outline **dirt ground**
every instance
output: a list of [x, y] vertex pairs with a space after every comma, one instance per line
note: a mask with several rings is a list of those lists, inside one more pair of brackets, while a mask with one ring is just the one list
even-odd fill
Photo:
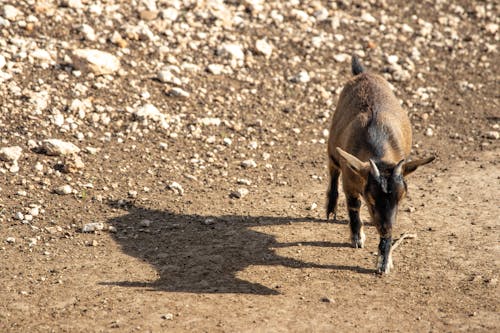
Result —
[[[38, 29], [30, 30], [16, 23], [2, 30], [0, 48], [12, 64], [2, 70], [12, 70], [13, 77], [0, 85], [1, 147], [17, 145], [23, 148], [18, 171], [11, 171], [9, 162], [2, 162], [0, 182], [0, 332], [348, 332], [500, 332], [499, 274], [500, 178], [499, 111], [498, 32], [486, 24], [498, 21], [499, 15], [485, 15], [479, 7], [498, 14], [497, 6], [483, 1], [458, 1], [451, 5], [376, 1], [314, 2], [314, 9], [322, 3], [332, 16], [341, 13], [340, 27], [317, 22], [306, 28], [287, 15], [282, 26], [266, 23], [237, 1], [224, 2], [231, 11], [243, 6], [242, 15], [249, 25], [224, 32], [243, 44], [265, 36], [277, 46], [268, 60], [248, 46], [245, 63], [237, 66], [233, 75], [212, 75], [203, 68], [213, 62], [221, 62], [210, 43], [204, 50], [203, 34], [191, 36], [201, 41], [197, 49], [179, 41], [178, 62], [200, 63], [201, 72], [183, 72], [191, 96], [182, 99], [165, 93], [169, 88], [154, 78], [160, 62], [168, 62], [157, 52], [156, 41], [127, 39], [129, 52], [122, 57], [123, 73], [107, 78], [71, 75], [72, 66], [64, 59], [65, 49], [94, 45], [80, 36], [77, 24], [93, 22], [98, 33], [111, 35], [107, 12], [92, 22], [90, 13], [56, 5], [62, 19], [52, 21], [48, 11], [34, 11], [27, 2], [9, 1], [27, 14], [39, 15]], [[394, 254], [394, 268], [388, 276], [375, 273], [378, 235], [363, 204], [361, 214], [367, 238], [364, 249], [350, 247], [345, 198], [340, 196], [337, 221], [324, 220], [327, 181], [325, 133], [341, 87], [350, 75], [349, 63], [334, 61], [334, 54], [362, 52], [364, 64], [373, 71], [385, 73], [410, 116], [414, 129], [413, 156], [437, 155], [437, 160], [408, 177], [409, 195], [401, 205], [394, 237], [406, 232], [416, 233], [418, 238], [405, 240]], [[43, 155], [29, 143], [55, 137], [78, 144], [85, 167], [73, 173], [60, 172], [65, 158]], [[15, 38], [36, 41], [41, 48], [54, 39], [62, 50], [53, 64], [42, 67], [19, 56]], [[136, 119], [130, 110], [148, 102], [176, 119], [168, 130]], [[420, 47], [421, 55], [405, 80], [396, 80], [384, 59], [391, 53], [408, 60], [413, 45]], [[326, 40], [341, 32], [344, 42], [311, 50], [310, 39], [321, 32]], [[81, 119], [68, 106], [74, 98], [90, 97], [92, 105]], [[444, 35], [421, 36], [415, 15], [432, 23]], [[46, 89], [50, 97], [47, 108], [37, 113], [30, 96]], [[51, 121], [56, 108], [67, 118], [73, 115], [78, 128], [63, 128]], [[136, 8], [123, 1], [110, 1], [121, 6], [119, 12], [136, 24], [139, 20]], [[310, 82], [298, 83], [288, 79], [302, 68], [312, 74]], [[38, 206], [41, 213], [30, 222], [15, 215]], [[93, 222], [102, 223], [105, 229], [84, 234], [82, 227]], [[67, 183], [74, 189], [69, 195], [57, 195], [53, 189]], [[204, 116], [222, 120], [219, 126], [198, 125]], [[382, 15], [389, 30], [369, 30]], [[377, 19], [375, 23], [356, 21], [367, 10]], [[250, 192], [240, 200], [230, 193], [242, 186]], [[397, 22], [406, 22], [418, 32], [401, 31]], [[279, 2], [269, 1], [261, 15], [274, 8], [280, 8]], [[119, 48], [108, 41], [101, 47], [115, 54]], [[257, 167], [242, 168], [241, 161], [253, 158]], [[310, 13], [308, 1], [295, 5]], [[78, 84], [88, 86], [84, 93], [76, 93]], [[173, 36], [157, 32], [161, 42]], [[281, 10], [293, 13], [293, 3]], [[203, 21], [207, 27], [220, 18]], [[182, 194], [171, 182], [182, 184]], [[187, 18], [194, 6], [182, 12]], [[397, 31], [409, 34], [391, 37]]]

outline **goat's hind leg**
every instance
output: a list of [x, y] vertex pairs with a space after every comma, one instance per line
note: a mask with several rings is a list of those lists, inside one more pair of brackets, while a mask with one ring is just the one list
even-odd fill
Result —
[[336, 220], [336, 211], [339, 193], [338, 192], [338, 181], [340, 174], [340, 170], [331, 164], [329, 167], [330, 175], [330, 181], [329, 188], [327, 194], [326, 220], [328, 220], [331, 214], [333, 214], [333, 219]]

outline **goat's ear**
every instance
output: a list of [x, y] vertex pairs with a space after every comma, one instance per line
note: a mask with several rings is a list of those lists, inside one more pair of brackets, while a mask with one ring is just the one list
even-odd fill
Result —
[[356, 157], [350, 154], [338, 147], [336, 149], [340, 156], [353, 171], [362, 177], [365, 178], [367, 177], [370, 170], [370, 166], [369, 162], [363, 162]]
[[433, 156], [430, 157], [416, 160], [408, 162], [403, 165], [403, 175], [405, 176], [412, 173], [413, 172], [419, 167], [423, 165], [427, 164], [433, 161], [436, 158]]

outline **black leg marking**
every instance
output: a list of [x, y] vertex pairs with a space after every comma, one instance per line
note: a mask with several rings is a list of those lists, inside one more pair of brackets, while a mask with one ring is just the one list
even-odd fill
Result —
[[379, 273], [389, 273], [389, 272], [392, 267], [392, 258], [390, 258], [390, 253], [392, 242], [392, 237], [386, 237], [380, 239], [379, 247], [379, 255], [377, 267]]
[[327, 208], [326, 215], [327, 221], [332, 213], [333, 213], [334, 217], [334, 220], [336, 220], [336, 210], [338, 199], [338, 181], [340, 173], [340, 171], [336, 169], [335, 169], [331, 172], [330, 179], [330, 184], [327, 196]]
[[362, 230], [362, 223], [359, 216], [359, 210], [361, 205], [361, 201], [356, 197], [348, 196], [347, 201], [349, 215], [351, 234], [351, 239], [353, 247], [358, 248], [362, 248], [364, 245], [364, 240], [365, 236]]

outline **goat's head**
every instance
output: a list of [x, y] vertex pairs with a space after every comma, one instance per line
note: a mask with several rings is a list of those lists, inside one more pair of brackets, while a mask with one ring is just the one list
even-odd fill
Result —
[[339, 148], [336, 149], [348, 167], [362, 179], [364, 183], [363, 195], [374, 224], [377, 228], [381, 237], [381, 241], [379, 245], [379, 253], [381, 257], [381, 262], [379, 266], [379, 270], [387, 273], [391, 265], [389, 253], [391, 245], [392, 233], [392, 227], [396, 221], [398, 206], [401, 201], [405, 196], [407, 191], [407, 187], [405, 177], [416, 170], [420, 166], [427, 164], [434, 160], [434, 157], [425, 158], [407, 162], [403, 159], [396, 163], [392, 164], [380, 161], [375, 161], [371, 159], [367, 162], [363, 162], [356, 157]]

